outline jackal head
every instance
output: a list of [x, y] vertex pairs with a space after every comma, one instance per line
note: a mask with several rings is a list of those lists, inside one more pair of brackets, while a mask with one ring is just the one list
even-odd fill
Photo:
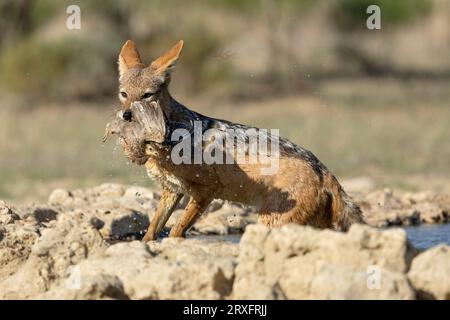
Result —
[[163, 143], [166, 133], [166, 126], [163, 108], [171, 102], [167, 87], [170, 81], [170, 74], [176, 63], [183, 45], [183, 41], [179, 41], [174, 47], [145, 67], [141, 60], [139, 53], [133, 41], [128, 40], [123, 46], [119, 55], [118, 63], [119, 71], [119, 98], [121, 105], [121, 111], [117, 113], [117, 117], [107, 125], [104, 141], [112, 134], [117, 134], [127, 156], [134, 163], [143, 164], [147, 161], [146, 146], [148, 142]]
[[170, 75], [175, 66], [183, 46], [183, 41], [181, 40], [169, 50], [146, 67], [141, 60], [139, 53], [134, 42], [129, 39], [123, 46], [119, 55], [118, 63], [119, 75], [119, 98], [123, 113], [123, 119], [127, 121], [131, 121], [132, 115], [131, 107], [134, 102], [140, 102], [145, 105], [145, 102], [156, 101], [160, 106], [167, 102], [168, 94], [167, 87], [170, 81]]

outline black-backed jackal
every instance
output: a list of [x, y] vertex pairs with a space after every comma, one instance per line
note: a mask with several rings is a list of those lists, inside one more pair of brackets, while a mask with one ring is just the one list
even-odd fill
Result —
[[[145, 165], [150, 176], [159, 182], [163, 190], [159, 205], [143, 241], [156, 240], [183, 195], [189, 194], [190, 200], [184, 212], [170, 232], [170, 236], [181, 238], [214, 199], [223, 199], [259, 207], [259, 222], [271, 227], [276, 227], [291, 223], [306, 224], [320, 228], [331, 228], [344, 231], [353, 223], [364, 223], [361, 209], [353, 203], [332, 174], [311, 152], [300, 147], [287, 140], [263, 131], [265, 141], [276, 141], [277, 145], [270, 147], [278, 151], [276, 155], [270, 153], [266, 147], [263, 151], [248, 145], [249, 137], [244, 133], [253, 128], [255, 133], [259, 129], [208, 117], [190, 110], [172, 98], [168, 89], [171, 73], [178, 59], [183, 46], [182, 40], [147, 67], [142, 63], [134, 42], [126, 41], [119, 55], [119, 96], [121, 108], [116, 119], [108, 126], [106, 138], [110, 132], [119, 134], [125, 153], [130, 160], [140, 165]], [[198, 143], [189, 142], [187, 150], [174, 152], [180, 140], [172, 141], [177, 130], [191, 138], [197, 131], [202, 135], [213, 130], [215, 139], [200, 138], [200, 151], [205, 151], [215, 142], [214, 158], [221, 157], [235, 159], [239, 150], [239, 141], [244, 143], [244, 159], [248, 160], [252, 153], [261, 161], [238, 161], [222, 163], [192, 160]], [[222, 144], [232, 132], [234, 150], [217, 144], [217, 137], [223, 137]], [[277, 160], [277, 169], [267, 175], [267, 162]], [[174, 161], [174, 154], [186, 161]]]

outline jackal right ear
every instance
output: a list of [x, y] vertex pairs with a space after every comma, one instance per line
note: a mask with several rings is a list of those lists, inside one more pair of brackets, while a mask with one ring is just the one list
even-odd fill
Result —
[[179, 42], [161, 56], [155, 60], [151, 63], [150, 68], [154, 74], [160, 75], [164, 78], [166, 78], [174, 68], [178, 59], [184, 44], [183, 40], [180, 40]]
[[135, 44], [132, 40], [127, 40], [123, 46], [119, 55], [118, 63], [119, 71], [119, 76], [121, 77], [131, 68], [143, 68], [144, 66], [142, 62], [138, 51]]

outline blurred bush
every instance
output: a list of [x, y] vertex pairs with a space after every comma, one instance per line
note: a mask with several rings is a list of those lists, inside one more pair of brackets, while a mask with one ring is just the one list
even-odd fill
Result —
[[336, 13], [335, 15], [336, 21], [341, 28], [348, 29], [353, 28], [366, 30], [365, 25], [360, 22], [367, 19], [366, 9], [371, 5], [377, 5], [380, 7], [383, 24], [396, 26], [408, 24], [418, 18], [425, 17], [430, 11], [433, 3], [429, 0], [345, 0], [341, 0], [336, 2]]
[[[0, 91], [26, 101], [89, 99], [115, 96], [117, 74], [116, 59], [121, 46], [129, 37], [136, 41], [144, 61], [148, 63], [180, 39], [184, 39], [186, 44], [173, 84], [181, 94], [193, 96], [207, 92], [217, 92], [235, 97], [250, 93], [254, 97], [303, 90], [305, 76], [311, 74], [338, 74], [352, 62], [348, 55], [343, 57], [335, 52], [340, 43], [352, 46], [367, 44], [370, 49], [376, 38], [367, 35], [348, 44], [346, 31], [365, 27], [367, 5], [377, 4], [381, 7], [383, 24], [396, 26], [409, 25], [419, 18], [428, 16], [439, 0], [342, 0], [336, 1], [314, 0], [223, 0], [209, 1], [205, 0], [183, 1], [144, 0], [124, 1], [80, 0], [76, 2], [81, 8], [81, 30], [66, 30], [66, 6], [72, 3], [50, 0], [3, 0], [0, 5]], [[417, 44], [416, 36], [427, 47], [429, 41], [437, 42], [436, 53], [440, 47], [446, 52], [445, 31], [433, 37], [423, 37], [418, 30], [410, 39], [404, 47], [409, 50], [410, 43]], [[433, 68], [445, 70], [444, 60], [434, 59], [433, 52], [424, 52], [413, 57], [434, 63]], [[383, 41], [398, 45], [397, 39], [390, 32], [382, 33]], [[421, 62], [411, 59], [410, 66]], [[438, 18], [448, 21], [448, 15]], [[380, 55], [380, 59], [395, 61]], [[364, 67], [356, 71], [364, 73]], [[341, 29], [336, 30], [336, 22]]]
[[104, 43], [87, 39], [60, 39], [48, 42], [40, 41], [31, 38], [20, 43], [16, 46], [5, 49], [0, 61], [0, 67], [3, 71], [0, 78], [8, 90], [23, 95], [25, 103], [36, 99], [45, 101], [52, 100], [66, 101], [75, 98], [87, 99], [111, 93], [111, 88], [113, 84], [113, 78], [104, 76], [110, 72], [112, 62], [110, 55], [111, 47]]
[[[182, 38], [186, 41], [188, 48], [183, 54], [183, 66], [177, 77], [187, 92], [195, 93], [214, 83], [219, 86], [224, 85], [231, 70], [228, 61], [214, 58], [220, 53], [222, 42], [226, 37], [224, 32], [214, 34], [201, 19], [185, 15], [181, 7], [177, 7], [182, 1], [173, 1], [169, 3], [162, 1], [136, 1], [132, 4], [121, 1], [81, 1], [82, 26], [80, 30], [67, 30], [65, 26], [65, 4], [54, 1], [44, 0], [24, 1], [6, 1], [0, 8], [0, 15], [6, 36], [2, 39], [0, 55], [0, 82], [6, 94], [13, 94], [25, 102], [50, 100], [63, 101], [73, 99], [89, 99], [114, 95], [116, 90], [116, 60], [122, 44], [129, 38], [136, 40], [144, 61], [150, 64], [150, 58], [155, 58], [166, 50], [178, 40]], [[196, 1], [192, 10], [200, 9], [208, 2]], [[23, 21], [22, 9], [27, 11], [26, 22]], [[184, 23], [175, 20], [178, 15]], [[17, 27], [26, 24], [27, 28]], [[25, 31], [15, 32], [20, 29]]]

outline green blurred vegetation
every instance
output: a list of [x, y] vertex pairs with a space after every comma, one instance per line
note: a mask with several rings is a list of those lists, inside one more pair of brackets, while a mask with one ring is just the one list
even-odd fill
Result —
[[345, 28], [356, 28], [361, 29], [365, 27], [359, 23], [367, 17], [366, 10], [370, 5], [377, 5], [380, 7], [383, 23], [389, 25], [402, 25], [414, 22], [417, 19], [425, 17], [429, 14], [433, 3], [429, 0], [368, 0], [341, 0], [336, 3], [337, 14], [336, 12], [337, 21], [340, 27]]
[[[233, 97], [253, 97], [303, 91], [306, 87], [304, 79], [307, 74], [323, 75], [340, 73], [339, 64], [352, 63], [339, 55], [339, 43], [354, 47], [363, 42], [359, 39], [349, 44], [347, 33], [349, 27], [359, 30], [365, 28], [366, 9], [369, 4], [378, 4], [382, 11], [383, 25], [399, 27], [408, 26], [418, 19], [428, 17], [438, 0], [335, 0], [331, 1], [317, 0], [250, 0], [246, 1], [230, 0], [196, 0], [187, 2], [179, 0], [166, 1], [160, 0], [109, 1], [95, 0], [62, 1], [46, 0], [3, 0], [0, 4], [0, 84], [4, 95], [9, 95], [27, 104], [31, 102], [66, 101], [76, 99], [87, 100], [114, 96], [116, 89], [116, 59], [122, 43], [130, 37], [136, 41], [146, 63], [163, 52], [179, 39], [184, 38], [186, 45], [174, 84], [182, 94], [192, 96], [211, 92]], [[67, 5], [76, 4], [81, 8], [81, 30], [67, 30], [65, 24]], [[324, 47], [317, 47], [315, 39], [301, 40], [317, 31], [315, 38]], [[320, 32], [324, 26], [331, 35], [326, 38]], [[353, 68], [364, 76], [366, 68]]]
[[[110, 181], [146, 185], [151, 183], [141, 168], [128, 165], [121, 150], [112, 141], [101, 148], [100, 138], [117, 102], [117, 56], [123, 43], [129, 38], [136, 41], [144, 63], [148, 64], [180, 39], [185, 39], [185, 46], [171, 84], [173, 95], [188, 106], [207, 115], [268, 128], [279, 128], [282, 135], [311, 150], [339, 177], [369, 175], [382, 185], [408, 186], [405, 176], [420, 176], [418, 189], [424, 189], [423, 184], [450, 177], [449, 119], [450, 115], [450, 42], [450, 0], [201, 0], [134, 0], [130, 1], [110, 0], [0, 0], [0, 198], [28, 200], [45, 199], [54, 187], [75, 188]], [[366, 30], [367, 8], [372, 3], [381, 7], [382, 29], [375, 31]], [[81, 7], [81, 30], [67, 30], [66, 25], [66, 7], [75, 3]]]
[[[268, 101], [242, 102], [232, 105], [218, 101], [212, 105], [209, 100], [190, 106], [195, 110], [211, 116], [258, 126], [262, 128], [279, 128], [281, 135], [312, 151], [340, 178], [347, 177], [370, 176], [381, 186], [412, 188], [424, 191], [433, 186], [433, 182], [450, 177], [450, 145], [447, 140], [450, 135], [449, 82], [429, 82], [425, 80], [406, 83], [383, 79], [367, 79], [363, 80], [335, 80], [320, 85], [316, 96], [286, 97]], [[62, 187], [71, 189], [111, 182], [152, 186], [152, 181], [146, 175], [144, 168], [128, 163], [121, 149], [112, 137], [105, 145], [101, 141], [106, 122], [112, 117], [114, 111], [95, 108], [95, 104], [82, 104], [73, 103], [29, 110], [0, 108], [0, 138], [0, 168], [0, 199], [33, 200], [45, 200], [54, 188]], [[407, 177], [419, 177], [419, 183], [411, 184]]]

